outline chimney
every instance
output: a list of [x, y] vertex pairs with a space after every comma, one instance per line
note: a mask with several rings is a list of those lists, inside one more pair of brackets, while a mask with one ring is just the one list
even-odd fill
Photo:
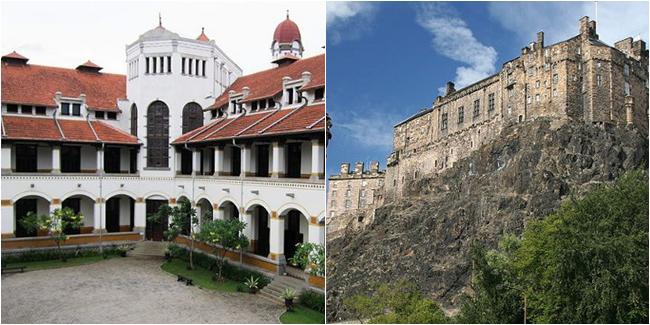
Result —
[[362, 162], [356, 162], [354, 170], [354, 174], [357, 175], [362, 175], [364, 170], [364, 163]]
[[646, 44], [643, 40], [639, 39], [635, 41], [634, 41], [632, 46], [633, 52], [634, 55], [637, 60], [640, 60], [643, 55], [646, 51]]
[[593, 21], [589, 21], [589, 33], [590, 37], [592, 37], [596, 39], [598, 39], [598, 35], [596, 32], [596, 21], [592, 20]]
[[379, 162], [377, 161], [371, 161], [370, 165], [370, 169], [371, 173], [376, 174], [379, 172]]
[[537, 45], [539, 49], [543, 49], [544, 45], [544, 33], [543, 31], [539, 31], [537, 34]]
[[342, 163], [340, 166], [340, 173], [341, 175], [345, 175], [349, 174], [350, 163]]
[[587, 16], [583, 16], [579, 21], [580, 30], [580, 34], [584, 37], [589, 35], [589, 17]]
[[450, 81], [446, 83], [446, 91], [445, 96], [447, 96], [454, 92], [455, 92], [455, 86], [453, 82]]

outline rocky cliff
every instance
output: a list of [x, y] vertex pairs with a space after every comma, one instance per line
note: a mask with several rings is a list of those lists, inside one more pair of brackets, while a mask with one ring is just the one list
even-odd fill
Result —
[[498, 140], [484, 146], [443, 173], [422, 178], [408, 185], [408, 194], [377, 209], [374, 220], [360, 231], [352, 229], [342, 236], [327, 242], [328, 301], [327, 314], [329, 322], [350, 318], [342, 303], [342, 299], [355, 294], [368, 292], [373, 284], [405, 279], [415, 282], [419, 288], [441, 303], [446, 311], [452, 313], [458, 306], [461, 295], [467, 290], [471, 273], [470, 246], [474, 241], [493, 248], [504, 233], [521, 234], [527, 222], [533, 219], [542, 218], [558, 208], [562, 201], [582, 194], [597, 184], [611, 182], [626, 171], [637, 168], [648, 169], [648, 135], [632, 130], [573, 123], [554, 128], [549, 120], [538, 120], [505, 128]]

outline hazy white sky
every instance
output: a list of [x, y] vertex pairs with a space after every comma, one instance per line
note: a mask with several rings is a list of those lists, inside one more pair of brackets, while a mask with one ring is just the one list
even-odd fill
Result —
[[256, 2], [234, 1], [225, 2], [177, 1], [92, 1], [3, 1], [0, 6], [2, 56], [14, 50], [30, 59], [29, 63], [73, 68], [89, 59], [104, 68], [103, 72], [125, 73], [125, 45], [133, 42], [143, 33], [157, 26], [159, 12], [161, 13], [163, 26], [183, 37], [196, 38], [204, 27], [207, 36], [215, 40], [217, 45], [244, 70], [246, 74], [271, 67], [270, 47], [274, 29], [284, 19], [288, 8], [290, 17], [300, 28], [306, 57], [324, 53], [326, 31], [325, 2]]

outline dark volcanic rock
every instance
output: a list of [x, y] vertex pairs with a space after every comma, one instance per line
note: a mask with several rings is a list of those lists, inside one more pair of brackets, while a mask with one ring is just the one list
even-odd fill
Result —
[[639, 168], [647, 169], [648, 153], [647, 135], [630, 129], [606, 128], [578, 123], [565, 125], [557, 129], [551, 129], [549, 120], [538, 120], [505, 129], [498, 140], [484, 146], [443, 173], [424, 178], [408, 185], [409, 194], [377, 209], [374, 221], [361, 232], [351, 232], [327, 243], [327, 318], [331, 322], [350, 318], [342, 303], [343, 298], [360, 293], [368, 293], [373, 284], [392, 282], [402, 278], [415, 282], [420, 289], [440, 302], [449, 313], [458, 307], [459, 299], [467, 287], [471, 272], [469, 249], [473, 242], [478, 242], [493, 248], [504, 233], [520, 234], [531, 219], [542, 218], [557, 209], [563, 200], [572, 196], [580, 196], [595, 185], [612, 181], [628, 170]]

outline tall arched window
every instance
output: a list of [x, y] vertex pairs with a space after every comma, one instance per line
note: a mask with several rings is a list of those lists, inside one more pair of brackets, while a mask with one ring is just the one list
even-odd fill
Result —
[[137, 128], [138, 126], [137, 121], [138, 113], [136, 104], [134, 103], [131, 107], [131, 114], [130, 118], [131, 130], [131, 134], [135, 136], [137, 136]]
[[193, 130], [203, 125], [203, 114], [201, 106], [194, 102], [192, 102], [185, 105], [183, 109], [182, 124], [182, 134]]
[[154, 101], [149, 106], [147, 112], [147, 167], [168, 167], [169, 137], [169, 108], [163, 101]]

